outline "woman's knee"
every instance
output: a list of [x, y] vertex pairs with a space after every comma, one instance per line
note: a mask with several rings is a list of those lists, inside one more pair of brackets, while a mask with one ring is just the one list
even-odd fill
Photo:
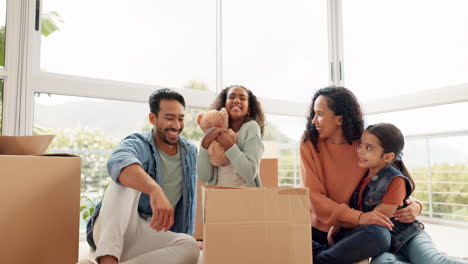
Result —
[[370, 231], [372, 235], [370, 240], [381, 248], [382, 252], [388, 251], [390, 247], [391, 241], [391, 235], [387, 228], [386, 228], [382, 226], [375, 225], [371, 225], [367, 227], [369, 233]]

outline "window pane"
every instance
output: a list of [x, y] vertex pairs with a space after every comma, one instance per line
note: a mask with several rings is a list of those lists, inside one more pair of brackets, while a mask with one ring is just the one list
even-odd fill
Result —
[[2, 135], [2, 130], [3, 114], [3, 100], [4, 84], [4, 80], [1, 80], [0, 78], [0, 135]]
[[432, 216], [445, 219], [462, 220], [468, 221], [468, 131], [464, 136], [437, 138], [430, 139], [429, 144], [432, 197]]
[[[95, 202], [99, 199], [110, 180], [106, 166], [107, 160], [111, 153], [123, 138], [133, 133], [149, 131], [152, 127], [148, 121], [149, 107], [147, 103], [139, 103], [68, 96], [41, 94], [37, 93], [35, 97], [34, 114], [34, 134], [52, 134], [56, 135], [51, 147], [51, 151], [57, 153], [69, 153], [81, 156], [82, 160], [81, 193]], [[195, 116], [202, 109], [186, 108], [185, 126], [183, 136], [193, 141], [198, 141], [203, 133], [195, 123]], [[81, 204], [89, 205], [90, 200], [84, 199]], [[81, 228], [84, 228], [85, 222], [81, 221]]]
[[425, 133], [433, 133], [460, 130], [468, 130], [468, 124], [465, 117], [460, 116], [461, 113], [468, 113], [468, 102], [429, 107], [380, 114], [368, 115], [366, 117], [366, 125], [382, 122], [392, 123], [399, 127], [403, 134], [407, 135], [411, 135]]
[[280, 186], [300, 186], [301, 180], [299, 173], [299, 167], [298, 144], [304, 130], [306, 119], [304, 118], [287, 116], [271, 115], [267, 115], [267, 126], [264, 138], [265, 152], [270, 151], [270, 153], [274, 153], [272, 157], [280, 159], [278, 166], [279, 170], [278, 174]]
[[407, 138], [404, 153], [404, 162], [410, 170], [411, 175], [415, 181], [416, 187], [414, 197], [424, 203], [425, 208], [423, 214], [427, 216], [439, 218], [464, 221], [468, 220], [468, 132], [463, 135], [455, 136], [449, 135], [434, 137], [412, 138]]
[[0, 0], [0, 68], [4, 68], [5, 64], [5, 53], [6, 33], [6, 0]]
[[[44, 0], [44, 15], [51, 15], [59, 30], [42, 39], [41, 68], [44, 71], [91, 77], [134, 82], [181, 88], [215, 89], [216, 66], [216, 1], [197, 1], [185, 0], [181, 1], [145, 0], [135, 2], [124, 0], [102, 0], [98, 1], [88, 0], [78, 1]], [[57, 12], [58, 16], [50, 12]]]
[[314, 91], [319, 88], [328, 85], [328, 58], [326, 1], [309, 1], [305, 0], [277, 1], [259, 0], [255, 1], [243, 0], [236, 1], [223, 1], [222, 43], [223, 47], [223, 85], [238, 84], [244, 85], [252, 90], [257, 96], [278, 99], [309, 101]]
[[468, 17], [465, 12], [468, 8], [468, 1], [462, 0], [430, 0], [415, 0], [411, 1], [397, 0], [364, 0], [360, 1], [343, 1], [343, 9], [345, 72], [346, 85], [352, 89], [360, 99], [372, 99], [405, 94], [411, 92], [457, 85], [467, 85], [468, 59]]

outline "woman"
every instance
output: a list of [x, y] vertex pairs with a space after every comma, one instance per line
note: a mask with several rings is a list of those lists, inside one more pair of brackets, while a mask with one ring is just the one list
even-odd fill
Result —
[[[372, 236], [376, 243], [371, 243], [372, 248], [367, 247], [362, 250], [350, 252], [340, 252], [338, 256], [328, 256], [332, 259], [347, 259], [351, 256], [362, 259], [376, 256], [384, 252], [389, 248], [385, 245], [389, 236], [383, 228], [391, 229], [393, 224], [388, 217], [378, 211], [364, 212], [352, 209], [348, 205], [352, 194], [365, 173], [365, 169], [358, 166], [357, 148], [359, 144], [359, 140], [364, 129], [364, 123], [360, 106], [352, 92], [345, 88], [339, 87], [328, 87], [318, 90], [314, 95], [304, 135], [300, 146], [301, 172], [303, 184], [310, 189], [311, 213], [313, 246], [316, 252], [320, 251], [320, 247], [327, 244], [328, 231], [332, 225], [341, 225], [368, 226], [382, 236]], [[403, 209], [397, 210], [394, 216], [396, 220], [403, 222], [412, 222], [422, 209], [421, 204], [408, 201], [409, 205]], [[344, 257], [340, 254], [350, 254]]]

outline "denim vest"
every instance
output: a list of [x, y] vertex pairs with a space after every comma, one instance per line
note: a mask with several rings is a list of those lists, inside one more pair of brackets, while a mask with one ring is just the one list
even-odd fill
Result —
[[[110, 175], [114, 181], [118, 182], [118, 178], [122, 169], [132, 164], [139, 164], [159, 185], [162, 181], [161, 177], [164, 173], [161, 168], [161, 164], [160, 151], [154, 141], [152, 131], [145, 133], [139, 133], [133, 134], [127, 137], [122, 141], [117, 149], [113, 151], [108, 161], [107, 166]], [[196, 194], [197, 174], [196, 170], [197, 150], [195, 146], [183, 137], [179, 137], [179, 148], [182, 166], [183, 177], [182, 184], [182, 196], [174, 209], [174, 224], [170, 230], [179, 233], [185, 233], [191, 235], [194, 230], [196, 207]], [[97, 249], [93, 239], [93, 229], [96, 219], [99, 214], [102, 202], [101, 200], [97, 205], [94, 212], [87, 225], [87, 242], [93, 249]], [[138, 208], [139, 216], [145, 219], [152, 217], [149, 195], [142, 193], [139, 201]]]
[[[398, 170], [388, 164], [387, 166], [380, 170], [372, 179], [365, 188], [362, 194], [362, 211], [367, 212], [371, 211], [382, 202], [382, 198], [386, 193], [388, 187], [394, 178], [401, 177], [405, 180], [406, 190], [406, 195], [405, 200], [410, 196], [413, 190], [411, 185], [409, 179]], [[394, 226], [391, 232], [391, 243], [390, 252], [396, 252], [407, 242], [413, 237], [423, 231], [424, 226], [420, 221], [416, 220], [411, 223], [401, 223], [393, 218], [389, 219], [393, 222]], [[358, 199], [360, 186], [359, 185], [352, 196], [350, 204], [354, 209], [358, 209]], [[408, 206], [405, 203], [403, 206], [398, 209]]]

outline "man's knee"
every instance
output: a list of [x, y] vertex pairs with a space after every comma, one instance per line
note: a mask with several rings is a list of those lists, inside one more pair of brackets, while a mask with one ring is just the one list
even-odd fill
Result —
[[181, 263], [194, 264], [196, 264], [198, 260], [200, 253], [200, 249], [195, 239], [191, 236], [184, 234], [178, 234], [177, 245], [183, 248], [183, 256], [181, 256]]

